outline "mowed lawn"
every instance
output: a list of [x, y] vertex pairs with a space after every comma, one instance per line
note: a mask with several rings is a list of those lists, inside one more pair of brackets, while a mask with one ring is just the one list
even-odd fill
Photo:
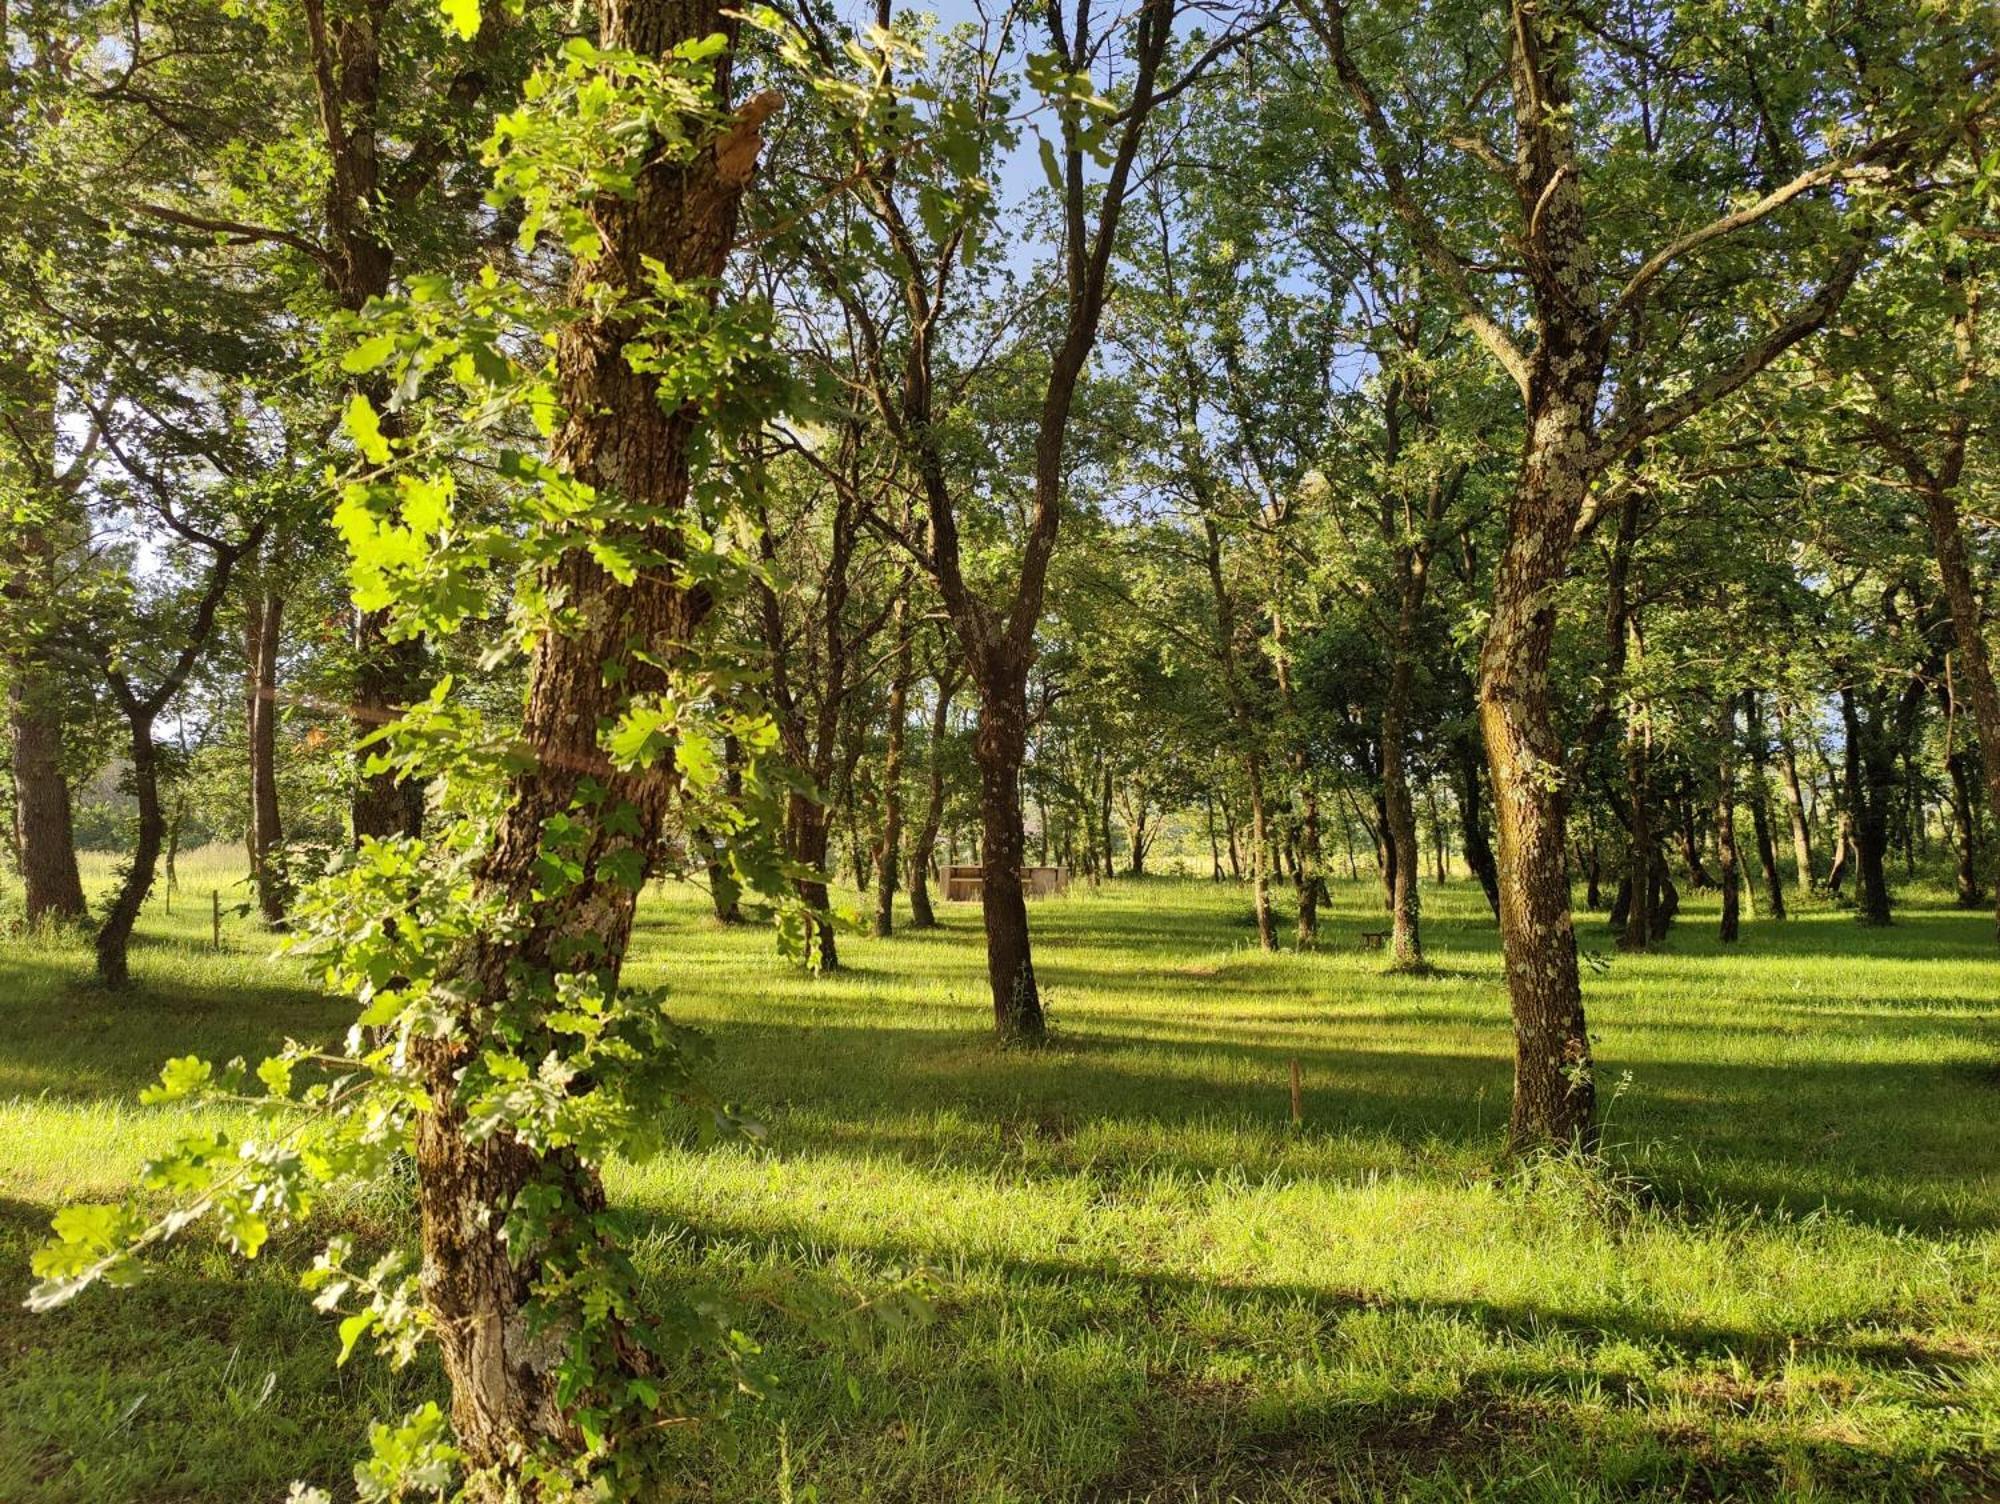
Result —
[[[1866, 932], [1833, 908], [1752, 924], [1726, 954], [1713, 938], [1713, 903], [1692, 902], [1663, 956], [1613, 959], [1601, 916], [1584, 918], [1584, 944], [1610, 961], [1585, 973], [1615, 1176], [1495, 1174], [1510, 1078], [1495, 929], [1470, 886], [1425, 895], [1435, 977], [1390, 977], [1355, 936], [1382, 923], [1373, 885], [1340, 884], [1319, 954], [1257, 954], [1243, 889], [1151, 879], [1035, 904], [1036, 950], [1055, 1042], [1036, 1054], [993, 1047], [976, 908], [946, 905], [938, 933], [844, 940], [845, 972], [812, 980], [776, 959], [766, 933], [715, 927], [693, 889], [648, 899], [632, 977], [671, 985], [720, 1045], [720, 1084], [770, 1127], [766, 1150], [684, 1151], [610, 1176], [644, 1268], [733, 1302], [778, 1382], [727, 1424], [674, 1429], [691, 1499], [725, 1501], [1176, 1501], [2000, 1498], [2000, 964], [1988, 914], [1960, 914], [1917, 885], [1896, 928]], [[407, 1197], [392, 1187], [341, 1205], [245, 1266], [202, 1243], [161, 1260], [145, 1282], [40, 1318], [19, 1310], [28, 1252], [63, 1201], [116, 1196], [142, 1159], [203, 1115], [134, 1103], [166, 1054], [250, 1055], [287, 1037], [336, 1036], [347, 1010], [310, 992], [247, 918], [228, 917], [220, 954], [208, 950], [209, 887], [241, 901], [222, 857], [186, 872], [173, 917], [149, 910], [127, 997], [93, 991], [84, 947], [0, 943], [0, 1266], [12, 1293], [0, 1317], [0, 1502], [279, 1499], [293, 1476], [344, 1490], [369, 1417], [400, 1411], [437, 1387], [433, 1371], [393, 1372], [365, 1353], [335, 1372], [333, 1328], [294, 1287], [298, 1271], [336, 1222], [375, 1240], [396, 1235]], [[844, 1340], [820, 1318], [917, 1279], [935, 1313], [912, 1329], [864, 1321]], [[1289, 1066], [1303, 1074], [1303, 1128], [1290, 1126]]]

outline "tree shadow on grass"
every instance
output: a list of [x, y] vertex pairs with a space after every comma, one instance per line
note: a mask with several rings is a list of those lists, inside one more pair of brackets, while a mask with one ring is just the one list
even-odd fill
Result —
[[[1798, 1392], [1800, 1358], [1867, 1367], [1948, 1395], [1971, 1379], [1978, 1360], [1959, 1351], [1875, 1336], [1858, 1320], [1823, 1331], [1687, 1322], [1662, 1313], [1475, 1300], [1406, 1299], [1285, 1282], [1222, 1282], [1089, 1260], [954, 1254], [937, 1329], [920, 1337], [922, 1348], [951, 1353], [948, 1378], [926, 1370], [921, 1360], [890, 1367], [869, 1406], [883, 1419], [930, 1409], [940, 1382], [973, 1417], [1019, 1415], [1024, 1393], [1056, 1413], [1037, 1426], [1116, 1436], [1100, 1465], [1034, 1496], [1089, 1500], [1413, 1497], [1409, 1489], [1447, 1474], [1477, 1489], [1437, 1497], [1493, 1497], [1524, 1468], [1577, 1468], [1576, 1482], [1616, 1474], [1603, 1498], [1756, 1497], [1807, 1460], [1841, 1498], [1936, 1498], [1920, 1483], [1994, 1481], [1992, 1460], [1915, 1441], [1910, 1450], [1826, 1437], [1848, 1394], [1843, 1377], [1822, 1395]], [[813, 1288], [810, 1305], [854, 1303], [935, 1257], [928, 1248], [894, 1239], [848, 1242], [845, 1285], [826, 1279], [824, 1237], [809, 1226], [707, 1221], [676, 1244], [700, 1277], [727, 1279], [739, 1267], [750, 1282], [737, 1296], [768, 1301], [772, 1278]], [[1449, 1371], [1385, 1355], [1401, 1334], [1438, 1348], [1478, 1352], [1470, 1366]], [[758, 1334], [782, 1361], [817, 1361], [780, 1322], [759, 1323]], [[995, 1321], [1034, 1333], [1038, 1364], [990, 1330]], [[1080, 1350], [1097, 1353], [1088, 1382], [1061, 1355]], [[1040, 1459], [1025, 1452], [1007, 1459], [1026, 1482]], [[961, 1302], [957, 1285], [1000, 1292]], [[1283, 1331], [1294, 1347], [1272, 1353], [1271, 1333]], [[721, 1266], [700, 1260], [708, 1248], [721, 1250]]]
[[[891, 1030], [819, 1019], [801, 1028], [765, 1014], [752, 1031], [728, 1022], [716, 1028], [731, 1097], [751, 1103], [787, 1102], [806, 1111], [828, 1147], [989, 1171], [1011, 1163], [1003, 1124], [1026, 1119], [1117, 1128], [1147, 1163], [1203, 1175], [1268, 1171], [1284, 1154], [1291, 1061], [1300, 1061], [1308, 1139], [1371, 1147], [1358, 1161], [1367, 1168], [1410, 1167], [1416, 1150], [1440, 1154], [1458, 1174], [1498, 1152], [1509, 1078], [1502, 1033], [1491, 1056], [1441, 1046], [1405, 1021], [1365, 1047], [1342, 1039], [1270, 1039], [1243, 1031], [1199, 1040], [1066, 1032], [1045, 1052], [1004, 1052], [954, 1029], [908, 1025]], [[1757, 1210], [1800, 1215], [1823, 1208], [1883, 1228], [1967, 1232], [2000, 1225], [1987, 1167], [2000, 1158], [2000, 1121], [1985, 1093], [1963, 1087], [1950, 1063], [1827, 1062], [1756, 1065], [1697, 1059], [1645, 1061], [1638, 1086], [1614, 1108], [1614, 1143], [1646, 1145], [1639, 1172], [1659, 1179], [1664, 1199], [1697, 1217]], [[928, 1141], [909, 1122], [929, 1112], [994, 1124], [991, 1140]], [[1055, 1153], [1047, 1173], [1076, 1168]], [[1605, 1075], [1620, 1069], [1616, 1055], [1599, 1061]], [[795, 1152], [814, 1153], [811, 1138], [801, 1137]], [[1098, 1133], [1091, 1152], [1109, 1153]]]

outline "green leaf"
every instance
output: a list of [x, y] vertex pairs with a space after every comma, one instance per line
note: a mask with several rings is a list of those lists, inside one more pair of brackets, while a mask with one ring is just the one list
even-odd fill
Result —
[[213, 1065], [197, 1056], [171, 1058], [161, 1070], [160, 1084], [140, 1091], [140, 1101], [148, 1106], [185, 1098], [208, 1084], [213, 1075]]
[[388, 361], [396, 347], [395, 336], [388, 334], [378, 334], [362, 341], [345, 355], [341, 362], [341, 370], [351, 374], [359, 374], [376, 370]]
[[1047, 137], [1037, 135], [1038, 147], [1041, 164], [1053, 191], [1059, 194], [1064, 191], [1064, 180], [1058, 157], [1054, 147]]
[[371, 1309], [348, 1316], [339, 1324], [340, 1350], [336, 1364], [341, 1367], [347, 1362], [356, 1344], [377, 1321], [377, 1313]]
[[289, 1058], [279, 1056], [265, 1058], [257, 1068], [257, 1075], [272, 1096], [285, 1097], [290, 1096], [293, 1064]]
[[379, 418], [365, 394], [357, 392], [351, 397], [344, 414], [343, 426], [365, 458], [376, 464], [386, 463], [390, 457], [390, 445], [381, 430]]
[[480, 0], [441, 0], [443, 13], [447, 21], [453, 28], [461, 40], [471, 40], [479, 31], [481, 23], [481, 13]]

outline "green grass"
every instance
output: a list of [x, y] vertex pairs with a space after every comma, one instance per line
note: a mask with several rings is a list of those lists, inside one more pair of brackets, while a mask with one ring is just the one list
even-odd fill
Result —
[[[1871, 933], [1832, 909], [1750, 925], [1725, 955], [1701, 901], [1685, 911], [1667, 955], [1619, 959], [1585, 981], [1621, 1182], [1496, 1179], [1493, 1160], [1507, 1107], [1509, 1038], [1493, 927], [1468, 887], [1427, 896], [1435, 977], [1389, 977], [1353, 936], [1381, 922], [1374, 888], [1339, 886], [1322, 954], [1258, 955], [1241, 890], [1150, 880], [1037, 904], [1033, 921], [1056, 1043], [1032, 1055], [992, 1047], [975, 910], [949, 905], [941, 933], [844, 941], [851, 971], [819, 981], [786, 970], [761, 934], [715, 928], [691, 891], [647, 903], [633, 976], [671, 984], [721, 1045], [721, 1085], [771, 1127], [767, 1151], [685, 1152], [610, 1176], [646, 1268], [729, 1294], [781, 1382], [730, 1427], [678, 1432], [692, 1498], [726, 1501], [1319, 1501], [1335, 1499], [1988, 1499], [2000, 1497], [2000, 971], [1988, 915], [1953, 913], [1937, 891], [1914, 887], [1895, 929]], [[293, 1287], [317, 1228], [242, 1266], [202, 1247], [174, 1253], [142, 1284], [43, 1318], [0, 1311], [0, 1501], [246, 1500], [279, 1496], [294, 1475], [339, 1486], [373, 1416], [408, 1405], [436, 1381], [361, 1358], [335, 1373], [333, 1333]], [[129, 998], [93, 992], [83, 950], [21, 940], [0, 945], [0, 1268], [24, 1290], [27, 1252], [63, 1200], [111, 1195], [191, 1114], [133, 1104], [167, 1052], [239, 1053], [340, 1028], [343, 1008], [302, 988], [247, 919], [229, 918], [222, 953], [209, 952], [207, 890], [237, 876], [220, 853], [167, 916], [148, 912]], [[808, 1294], [858, 1300], [921, 1268], [936, 1282], [937, 1317], [919, 1329], [836, 1344], [785, 1314]], [[386, 1232], [397, 1216], [387, 1198], [330, 1213]], [[1288, 1126], [1291, 1059], [1304, 1070], [1304, 1131]], [[1586, 920], [1585, 945], [1609, 951], [1601, 919]]]

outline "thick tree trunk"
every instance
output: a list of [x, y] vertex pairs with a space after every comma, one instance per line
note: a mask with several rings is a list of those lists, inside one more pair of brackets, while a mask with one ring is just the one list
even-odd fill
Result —
[[[578, 1432], [556, 1374], [566, 1344], [559, 1297], [549, 1327], [530, 1312], [542, 1255], [509, 1240], [507, 1212], [530, 1186], [550, 1199], [550, 1237], [582, 1258], [615, 1256], [594, 1216], [603, 1201], [595, 1176], [561, 1153], [541, 1153], [506, 1132], [472, 1134], [457, 1100], [459, 1075], [477, 1053], [487, 1011], [503, 1007], [532, 1030], [537, 996], [552, 1000], [560, 976], [586, 975], [607, 991], [617, 988], [639, 888], [652, 869], [676, 788], [670, 761], [637, 770], [612, 765], [600, 743], [602, 729], [632, 697], [666, 689], [662, 657], [690, 639], [710, 607], [706, 589], [680, 585], [681, 534], [671, 521], [684, 511], [689, 487], [688, 447], [700, 414], [661, 403], [655, 377], [633, 371], [624, 351], [636, 330], [614, 314], [582, 317], [559, 332], [555, 352], [560, 410], [568, 415], [551, 444], [551, 462], [586, 485], [667, 519], [643, 529], [635, 540], [656, 563], [621, 585], [579, 545], [550, 562], [541, 586], [573, 612], [563, 629], [540, 637], [532, 655], [521, 739], [535, 761], [512, 779], [509, 802], [478, 880], [486, 895], [514, 906], [523, 923], [480, 932], [454, 961], [444, 995], [462, 998], [462, 1027], [446, 1038], [424, 1038], [415, 1053], [437, 1108], [420, 1119], [415, 1153], [423, 1251], [422, 1287], [448, 1381], [456, 1440], [487, 1501], [540, 1496], [525, 1476], [538, 1443], [573, 1450]], [[684, 284], [718, 278], [734, 235], [737, 202], [758, 153], [757, 126], [777, 101], [761, 95], [691, 164], [666, 159], [644, 169], [627, 197], [603, 196], [592, 208], [604, 253], [572, 274], [573, 303], [588, 308], [598, 287], [637, 293], [653, 285], [655, 264]], [[652, 56], [729, 26], [709, 0], [599, 0], [599, 43]], [[603, 795], [589, 806], [620, 814], [595, 825], [575, 857], [582, 875], [553, 891], [542, 871], [548, 822], [574, 817], [586, 779]], [[727, 100], [726, 61], [718, 64], [717, 94]]]
[[[48, 920], [78, 921], [87, 915], [75, 853], [71, 793], [63, 764], [64, 732], [57, 692], [57, 678], [42, 649], [34, 617], [43, 597], [54, 590], [54, 551], [46, 528], [28, 523], [16, 523], [6, 550], [4, 590], [8, 633], [14, 640], [7, 648], [14, 796], [14, 839], [25, 888], [26, 916], [31, 925]], [[53, 419], [48, 423], [52, 449]]]
[[1663, 852], [1656, 845], [1649, 882], [1652, 919], [1650, 939], [1654, 945], [1665, 939], [1679, 908], [1679, 897]]
[[283, 843], [276, 774], [277, 669], [283, 617], [283, 598], [275, 588], [261, 588], [245, 604], [247, 687], [246, 701], [251, 815], [249, 842], [253, 880], [262, 917], [270, 924], [280, 924], [284, 918], [283, 896], [271, 867], [271, 853]]
[[30, 925], [49, 920], [78, 921], [87, 915], [75, 852], [70, 788], [63, 768], [63, 733], [60, 715], [44, 700], [42, 684], [17, 677], [10, 690], [13, 783], [15, 796], [14, 831], [25, 889], [26, 915]]
[[975, 749], [980, 772], [982, 828], [982, 907], [987, 943], [988, 972], [997, 1037], [1005, 1044], [1040, 1044], [1046, 1028], [1033, 966], [1027, 912], [1021, 880], [1025, 835], [1019, 787], [1026, 746], [1026, 666], [995, 654], [979, 664], [975, 681], [982, 704]]
[[[1510, 507], [1508, 539], [1495, 579], [1488, 631], [1479, 659], [1479, 722], [1488, 756], [1498, 815], [1500, 924], [1515, 1036], [1515, 1079], [1509, 1137], [1511, 1149], [1596, 1149], [1594, 1065], [1584, 1013], [1565, 861], [1565, 755], [1552, 718], [1548, 674], [1556, 618], [1555, 591], [1565, 572], [1575, 523], [1591, 476], [1586, 468], [1591, 414], [1595, 406], [1602, 359], [1590, 346], [1564, 348], [1565, 330], [1545, 328], [1521, 471]], [[1549, 196], [1550, 211], [1575, 216], [1574, 184], [1555, 183]]]
[[[387, 641], [379, 616], [387, 613], [356, 612], [353, 644], [356, 657], [353, 726], [357, 740], [368, 737], [396, 718], [423, 692], [423, 658], [418, 643]], [[355, 840], [421, 836], [424, 816], [424, 786], [389, 771], [367, 772], [366, 764], [380, 749], [367, 746], [357, 753], [356, 784], [352, 799], [351, 818]]]

